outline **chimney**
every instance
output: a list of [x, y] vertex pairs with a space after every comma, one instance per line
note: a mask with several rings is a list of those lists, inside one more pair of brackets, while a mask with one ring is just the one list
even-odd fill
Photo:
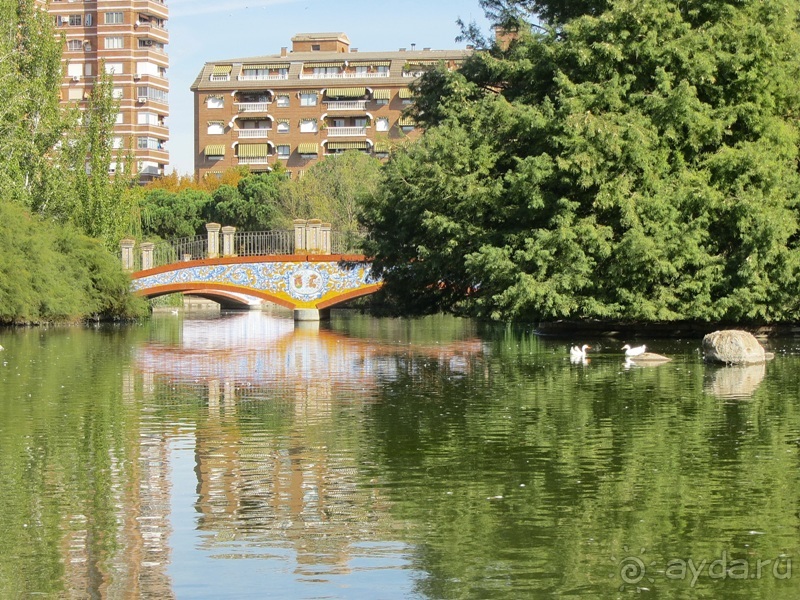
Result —
[[282, 57], [286, 57], [288, 54], [288, 47], [282, 47], [281, 49], [280, 56]]
[[424, 47], [423, 50], [426, 51], [431, 51], [431, 47]]
[[406, 50], [406, 48], [399, 48], [400, 53], [401, 52], [405, 52]]
[[352, 48], [351, 47], [350, 52], [356, 53], [358, 52], [358, 48]]
[[415, 43], [411, 43], [410, 48], [411, 46], [411, 51], [414, 51], [416, 46], [416, 44]]

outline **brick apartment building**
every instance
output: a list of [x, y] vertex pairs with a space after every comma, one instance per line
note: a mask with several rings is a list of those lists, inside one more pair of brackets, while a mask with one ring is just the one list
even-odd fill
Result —
[[292, 39], [292, 49], [282, 48], [280, 54], [246, 58], [219, 60], [206, 63], [192, 85], [194, 104], [195, 175], [199, 177], [221, 173], [232, 166], [246, 165], [253, 171], [265, 171], [281, 161], [295, 176], [324, 156], [355, 149], [385, 158], [393, 145], [416, 134], [414, 123], [403, 114], [412, 101], [409, 85], [427, 69], [440, 62], [455, 69], [472, 50], [401, 49], [387, 52], [358, 52], [344, 33], [297, 34]]
[[[170, 159], [166, 146], [169, 136], [166, 120], [169, 113], [167, 72], [169, 60], [165, 49], [169, 40], [167, 29], [168, 9], [164, 0], [50, 0], [47, 9], [55, 20], [57, 31], [65, 35], [66, 42], [62, 57], [64, 76], [62, 84], [62, 103], [76, 103], [83, 109], [99, 72], [102, 67], [113, 76], [113, 95], [119, 99], [120, 106], [114, 131], [114, 147], [133, 150], [142, 182], [163, 175]], [[112, 172], [120, 167], [113, 164], [109, 167]]]

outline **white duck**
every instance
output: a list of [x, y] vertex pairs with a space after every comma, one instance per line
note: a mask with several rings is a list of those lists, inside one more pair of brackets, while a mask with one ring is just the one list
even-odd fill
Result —
[[630, 347], [627, 343], [621, 348], [624, 350], [627, 357], [643, 355], [646, 351], [646, 346], [642, 345], [637, 347]]
[[586, 355], [586, 350], [591, 348], [591, 346], [585, 344], [581, 347], [577, 346], [570, 347], [570, 355], [571, 359], [581, 359], [586, 358], [587, 354]]

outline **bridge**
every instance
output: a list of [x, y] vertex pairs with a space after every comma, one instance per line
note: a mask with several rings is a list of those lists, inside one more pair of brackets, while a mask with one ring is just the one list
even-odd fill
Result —
[[216, 301], [225, 307], [248, 307], [254, 298], [269, 301], [293, 310], [295, 321], [314, 321], [326, 318], [331, 307], [378, 290], [383, 282], [371, 275], [371, 263], [364, 255], [353, 251], [355, 241], [330, 230], [330, 226], [317, 219], [294, 221], [292, 230], [257, 232], [237, 232], [235, 227], [224, 227], [216, 223], [206, 223], [207, 235], [158, 243], [142, 242], [137, 253], [135, 239], [125, 239], [120, 242], [123, 266], [131, 275], [131, 288], [136, 295], [151, 298], [172, 293], [186, 293]]

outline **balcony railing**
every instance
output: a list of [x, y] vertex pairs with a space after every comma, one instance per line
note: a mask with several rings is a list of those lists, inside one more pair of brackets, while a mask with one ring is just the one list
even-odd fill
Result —
[[300, 73], [300, 79], [344, 79], [367, 78], [388, 78], [390, 74], [386, 72], [360, 73], [346, 72], [341, 73]]
[[366, 100], [356, 100], [352, 101], [328, 101], [326, 104], [328, 110], [336, 110], [349, 111], [347, 110], [364, 111], [366, 108]]
[[240, 81], [254, 81], [277, 80], [288, 80], [288, 74], [278, 74], [276, 75], [240, 75], [236, 78]]
[[239, 129], [238, 132], [238, 138], [267, 138], [269, 130], [267, 129]]
[[211, 80], [209, 81], [230, 81], [230, 75], [226, 74], [227, 75], [211, 75], [209, 79]]
[[357, 136], [367, 136], [367, 127], [350, 126], [348, 127], [327, 127], [327, 135], [330, 137]]
[[247, 158], [243, 157], [238, 157], [238, 164], [243, 165], [259, 165], [268, 164], [268, 157], [251, 157]]
[[269, 109], [270, 102], [242, 102], [234, 104], [238, 107], [238, 112], [267, 112]]

